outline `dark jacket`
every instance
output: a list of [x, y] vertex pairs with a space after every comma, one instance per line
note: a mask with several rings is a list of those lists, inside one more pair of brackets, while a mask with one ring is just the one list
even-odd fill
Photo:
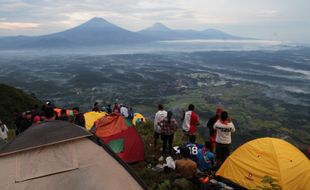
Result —
[[19, 125], [18, 127], [17, 125], [17, 134], [19, 134], [23, 132], [27, 129], [32, 125], [32, 121], [31, 120], [23, 119], [22, 120]]
[[77, 125], [81, 126], [85, 128], [85, 119], [83, 114], [81, 113], [80, 113], [76, 116], [74, 116], [74, 118], [73, 123]]
[[216, 115], [211, 118], [210, 119], [207, 124], [207, 126], [209, 129], [210, 136], [212, 136], [213, 137], [216, 131], [215, 131], [213, 127], [216, 122], [217, 122], [218, 118], [218, 116]]

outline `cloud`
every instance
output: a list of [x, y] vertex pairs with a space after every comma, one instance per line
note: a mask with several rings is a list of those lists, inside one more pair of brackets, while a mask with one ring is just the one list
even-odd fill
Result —
[[270, 19], [268, 18], [273, 18], [278, 15], [278, 11], [276, 10], [262, 10], [260, 11], [259, 11], [254, 15], [258, 18], [266, 18]]
[[38, 28], [39, 26], [39, 24], [35, 23], [29, 23], [13, 22], [0, 22], [0, 29], [12, 30], [25, 29], [31, 29]]

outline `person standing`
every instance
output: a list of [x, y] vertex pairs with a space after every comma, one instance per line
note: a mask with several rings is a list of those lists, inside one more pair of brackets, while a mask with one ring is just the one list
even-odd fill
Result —
[[120, 114], [120, 105], [117, 103], [115, 103], [113, 108], [113, 112], [116, 113]]
[[168, 110], [167, 117], [160, 122], [161, 132], [163, 143], [163, 154], [167, 153], [166, 152], [167, 143], [168, 143], [168, 147], [169, 153], [170, 155], [172, 152], [172, 146], [175, 130], [176, 132], [177, 126], [177, 122], [175, 118], [172, 118], [173, 114], [170, 110], [169, 112]]
[[184, 135], [188, 136], [193, 134], [197, 132], [198, 126], [200, 123], [199, 116], [194, 112], [195, 106], [192, 104], [191, 103], [188, 107], [188, 111], [187, 111], [184, 113], [182, 129], [183, 129]]
[[133, 107], [130, 107], [128, 113], [128, 119], [130, 119], [132, 121], [134, 117], [134, 112], [132, 108]]
[[83, 114], [79, 112], [79, 108], [78, 107], [74, 107], [76, 108], [73, 108], [73, 116], [74, 114], [73, 123], [75, 124], [85, 128], [85, 119]]
[[0, 120], [0, 138], [6, 141], [8, 141], [8, 133], [9, 131], [6, 125]]
[[97, 102], [95, 102], [93, 107], [92, 110], [92, 111], [96, 112], [100, 112], [101, 111], [99, 105], [99, 103]]
[[157, 146], [157, 142], [161, 134], [161, 130], [160, 123], [163, 119], [167, 117], [167, 113], [164, 109], [164, 106], [161, 104], [158, 105], [158, 110], [155, 115], [154, 124], [154, 131], [153, 135], [154, 139], [154, 148], [155, 150]]
[[234, 124], [233, 124], [226, 111], [223, 111], [219, 119], [214, 125], [214, 129], [215, 129], [217, 133], [216, 138], [216, 149], [217, 163], [217, 167], [219, 168], [230, 154], [231, 148], [231, 144], [232, 140], [231, 139], [231, 134], [236, 131], [235, 130]]
[[111, 104], [108, 104], [106, 108], [107, 113], [110, 114], [112, 113], [112, 108]]
[[125, 105], [121, 105], [120, 112], [125, 118], [128, 118], [129, 113], [128, 115], [128, 109]]
[[58, 120], [65, 121], [69, 121], [69, 118], [67, 114], [67, 110], [66, 109], [62, 109], [60, 113], [60, 118], [59, 116]]
[[17, 129], [18, 130], [18, 134], [22, 133], [23, 132], [30, 127], [33, 123], [32, 117], [32, 113], [31, 111], [27, 111], [23, 113], [23, 118], [20, 124]]
[[213, 152], [215, 152], [216, 142], [216, 131], [213, 127], [216, 122], [217, 122], [220, 117], [220, 116], [223, 111], [223, 109], [221, 108], [217, 108], [216, 110], [216, 114], [212, 117], [211, 117], [207, 123], [207, 127], [209, 130], [209, 137], [210, 135], [209, 139], [211, 144], [210, 150]]

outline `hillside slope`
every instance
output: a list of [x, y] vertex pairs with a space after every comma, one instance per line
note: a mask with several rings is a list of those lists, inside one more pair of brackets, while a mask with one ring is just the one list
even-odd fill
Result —
[[15, 88], [4, 84], [0, 84], [0, 119], [11, 129], [14, 125], [14, 113], [15, 111], [22, 112], [27, 110], [35, 105], [35, 104], [40, 105], [41, 103], [39, 100], [26, 93], [21, 90]]

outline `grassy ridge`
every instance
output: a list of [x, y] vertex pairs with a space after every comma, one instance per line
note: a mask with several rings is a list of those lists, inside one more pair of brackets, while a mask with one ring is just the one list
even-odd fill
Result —
[[9, 86], [4, 84], [0, 84], [0, 118], [8, 127], [12, 129], [14, 126], [14, 113], [15, 111], [22, 112], [28, 110], [36, 104], [39, 105], [43, 104], [38, 100], [38, 99], [28, 94], [27, 94], [21, 90]]

